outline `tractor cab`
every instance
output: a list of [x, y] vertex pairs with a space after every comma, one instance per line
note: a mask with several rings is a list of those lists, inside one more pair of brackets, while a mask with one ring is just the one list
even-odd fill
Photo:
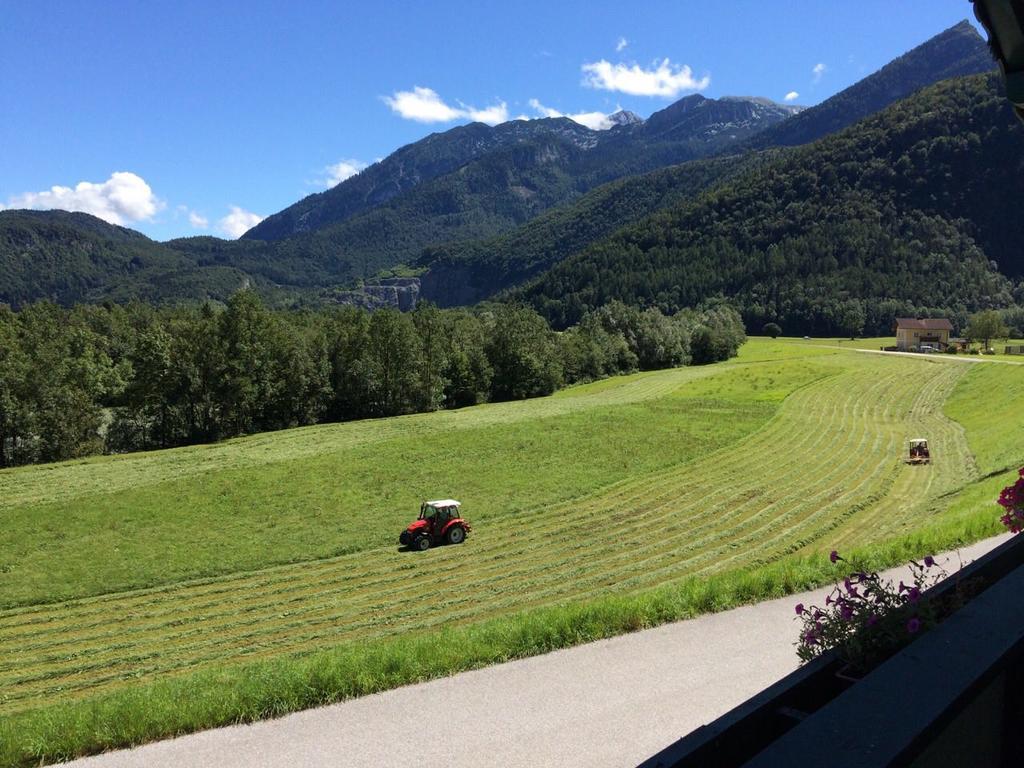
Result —
[[426, 550], [432, 545], [443, 543], [458, 544], [463, 542], [471, 527], [461, 516], [460, 502], [452, 499], [422, 502], [418, 518], [403, 531], [399, 539], [400, 544], [419, 550]]
[[909, 440], [909, 446], [907, 463], [912, 464], [929, 464], [931, 458], [927, 440], [922, 438]]

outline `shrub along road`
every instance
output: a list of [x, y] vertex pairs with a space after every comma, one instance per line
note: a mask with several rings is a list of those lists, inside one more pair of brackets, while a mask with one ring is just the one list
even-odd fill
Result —
[[[412, 766], [419, 768], [476, 768], [484, 764], [528, 768], [581, 765], [609, 768], [634, 765], [700, 725], [710, 721], [799, 666], [794, 647], [798, 629], [792, 607], [798, 602], [821, 604], [828, 590], [819, 590], [739, 608], [434, 681], [406, 687], [257, 724], [228, 727], [142, 747], [72, 762], [74, 768], [157, 768], [187, 765], [193, 768], [288, 768]], [[937, 558], [949, 574], [1008, 538], [1002, 535]], [[908, 569], [894, 569], [885, 575], [897, 580], [908, 577]]]

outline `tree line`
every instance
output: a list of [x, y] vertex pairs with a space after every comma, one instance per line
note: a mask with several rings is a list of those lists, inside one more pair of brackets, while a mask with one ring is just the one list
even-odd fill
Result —
[[0, 304], [0, 467], [59, 460], [100, 453], [124, 452], [210, 442], [240, 435], [318, 423], [421, 412], [546, 395], [563, 386], [625, 372], [713, 362], [733, 356], [746, 337], [737, 311], [723, 303], [668, 316], [656, 309], [639, 310], [616, 301], [586, 314], [576, 326], [556, 333], [536, 310], [517, 304], [484, 305], [473, 309], [442, 310], [425, 303], [409, 314], [386, 310], [371, 313], [350, 306], [303, 312], [270, 311], [253, 291], [240, 291], [223, 306], [158, 308], [144, 303], [81, 305], [67, 310], [44, 300], [15, 311]]

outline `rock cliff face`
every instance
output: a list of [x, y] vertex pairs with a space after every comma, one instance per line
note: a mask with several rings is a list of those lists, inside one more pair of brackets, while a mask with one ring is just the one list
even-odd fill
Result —
[[702, 140], [708, 142], [744, 138], [774, 125], [799, 112], [799, 107], [778, 104], [767, 99], [751, 97], [725, 97], [715, 100], [696, 94], [684, 98], [651, 116], [642, 126], [642, 134], [649, 140]]
[[337, 303], [358, 306], [370, 310], [390, 308], [405, 312], [414, 309], [418, 301], [420, 293], [420, 278], [387, 278], [369, 282], [359, 290], [339, 292], [336, 296]]

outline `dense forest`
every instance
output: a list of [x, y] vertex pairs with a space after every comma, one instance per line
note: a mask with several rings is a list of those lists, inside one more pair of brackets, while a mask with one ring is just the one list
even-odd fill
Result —
[[976, 309], [1010, 306], [1016, 289], [1007, 277], [1024, 275], [1019, 243], [1024, 241], [1024, 222], [1016, 213], [1016, 197], [1006, 193], [1018, 187], [1022, 170], [1024, 133], [1001, 94], [1001, 80], [994, 74], [941, 82], [838, 134], [789, 152], [704, 194], [646, 218], [566, 260], [513, 295], [529, 301], [556, 326], [572, 325], [590, 309], [614, 300], [673, 312], [720, 293], [736, 302], [750, 328], [777, 321], [788, 333], [888, 333], [894, 315], [948, 315], [961, 322]]
[[510, 232], [487, 240], [461, 241], [424, 249], [414, 266], [427, 269], [421, 276], [424, 297], [443, 306], [465, 305], [491, 297], [505, 288], [519, 284], [630, 223], [701, 192], [757, 164], [766, 162], [773, 154], [767, 152], [694, 161], [605, 184], [588, 193], [574, 203], [552, 209]]
[[0, 305], [0, 467], [65, 459], [103, 452], [120, 452], [214, 441], [243, 434], [318, 423], [419, 412], [550, 394], [561, 386], [629, 371], [714, 362], [733, 356], [745, 338], [739, 315], [726, 304], [714, 304], [672, 316], [613, 303], [583, 317], [578, 325], [562, 333], [553, 332], [540, 314], [520, 304], [494, 304], [470, 310], [441, 310], [426, 303], [405, 315], [391, 309], [369, 313], [350, 306], [311, 312], [268, 310], [254, 291], [240, 291], [224, 306], [158, 308], [142, 303], [85, 305], [66, 310], [51, 302], [37, 302], [16, 311]]
[[[133, 230], [109, 224], [91, 215], [64, 211], [0, 210], [0, 302], [16, 307], [41, 299], [49, 299], [65, 306], [81, 302], [136, 300], [163, 303], [212, 299], [225, 300], [234, 292], [246, 286], [258, 287], [267, 299], [286, 295], [265, 278], [251, 276], [237, 267], [217, 264], [212, 258], [205, 262], [200, 255], [176, 249], [173, 243], [158, 243]], [[223, 244], [229, 248], [233, 243], [212, 238], [196, 238]]]

